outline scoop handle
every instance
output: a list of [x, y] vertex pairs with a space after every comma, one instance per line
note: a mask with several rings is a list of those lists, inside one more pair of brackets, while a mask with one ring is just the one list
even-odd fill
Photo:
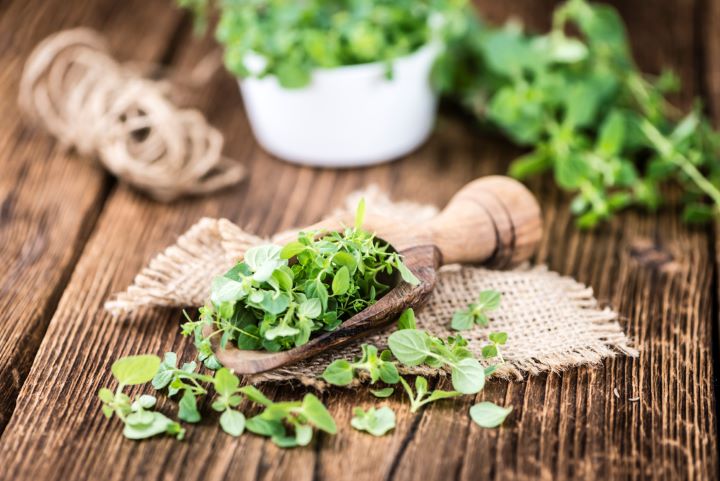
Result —
[[[389, 243], [399, 251], [422, 245], [434, 245], [441, 251], [443, 264], [462, 263], [479, 264], [494, 268], [508, 268], [527, 260], [533, 255], [542, 235], [542, 225], [540, 207], [532, 193], [518, 181], [504, 176], [488, 176], [472, 181], [457, 192], [440, 214], [429, 220], [418, 222], [411, 218], [399, 219], [371, 213], [366, 217], [363, 227]], [[353, 215], [349, 213], [326, 219], [303, 230], [337, 230], [353, 223]], [[298, 231], [289, 231], [275, 237], [274, 242], [281, 244], [293, 240]]]
[[534, 253], [542, 235], [542, 223], [540, 206], [532, 193], [520, 182], [505, 176], [488, 176], [472, 181], [457, 192], [439, 215], [417, 227], [420, 232], [426, 233], [442, 254], [443, 264], [461, 263], [480, 264], [495, 268], [508, 268], [529, 259]]

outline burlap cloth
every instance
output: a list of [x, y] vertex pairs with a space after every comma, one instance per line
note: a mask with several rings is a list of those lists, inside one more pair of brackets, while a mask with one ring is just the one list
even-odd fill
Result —
[[[622, 354], [636, 357], [637, 353], [622, 329], [613, 310], [599, 307], [591, 288], [540, 266], [533, 267], [525, 266], [509, 271], [497, 271], [467, 266], [454, 265], [443, 267], [439, 273], [437, 286], [428, 303], [416, 312], [418, 327], [442, 338], [455, 333], [449, 327], [452, 314], [475, 300], [481, 290], [493, 289], [502, 293], [501, 307], [490, 315], [490, 328], [476, 327], [461, 334], [468, 339], [472, 351], [478, 355], [490, 331], [504, 331], [508, 333], [508, 340], [503, 352], [506, 362], [496, 374], [506, 378], [521, 379], [524, 373], [535, 374], [545, 371], [560, 371], [574, 366], [597, 363], [604, 358]], [[213, 277], [229, 269], [249, 246], [269, 241], [247, 233], [228, 220], [203, 218], [141, 271], [129, 288], [106, 303], [106, 308], [115, 315], [131, 312], [143, 306], [196, 306], [204, 303]], [[386, 347], [387, 336], [396, 327], [390, 326], [387, 330], [339, 350], [334, 350], [299, 363], [254, 376], [249, 382], [296, 380], [321, 389], [324, 384], [319, 375], [331, 361], [338, 358], [350, 359], [360, 353], [360, 343], [371, 343], [381, 349]], [[364, 191], [351, 194], [346, 201], [346, 210], [352, 210], [361, 195], [365, 197], [368, 211], [404, 219], [427, 219], [438, 213], [435, 207], [405, 202], [392, 202], [374, 186]], [[401, 369], [403, 373], [433, 376], [446, 375], [447, 371], [420, 366]]]

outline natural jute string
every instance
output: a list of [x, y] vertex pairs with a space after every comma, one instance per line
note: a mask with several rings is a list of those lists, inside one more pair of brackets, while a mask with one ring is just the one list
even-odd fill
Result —
[[208, 193], [236, 183], [244, 177], [244, 169], [240, 164], [222, 156], [223, 136], [219, 131], [209, 125], [201, 113], [195, 110], [178, 109], [168, 98], [169, 84], [144, 78], [135, 70], [117, 63], [109, 54], [105, 41], [98, 33], [88, 29], [80, 28], [60, 32], [48, 37], [36, 47], [26, 62], [20, 85], [19, 102], [25, 113], [55, 136], [64, 147], [76, 149], [81, 155], [96, 158], [117, 177], [160, 201], [170, 201], [182, 195]]

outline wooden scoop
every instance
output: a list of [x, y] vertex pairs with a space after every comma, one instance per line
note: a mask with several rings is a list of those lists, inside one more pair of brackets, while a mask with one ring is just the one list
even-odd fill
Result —
[[[402, 255], [404, 262], [421, 282], [415, 287], [401, 281], [373, 305], [345, 321], [335, 331], [319, 334], [302, 346], [279, 352], [240, 350], [229, 344], [223, 349], [213, 337], [213, 346], [216, 356], [222, 364], [240, 374], [255, 374], [306, 359], [323, 351], [341, 346], [384, 327], [398, 318], [405, 309], [418, 307], [426, 301], [436, 282], [436, 271], [441, 265], [457, 263], [479, 264], [500, 269], [511, 267], [527, 259], [533, 254], [542, 234], [540, 208], [535, 198], [521, 183], [504, 176], [491, 176], [474, 180], [459, 191], [440, 214], [429, 221], [415, 222], [409, 218], [402, 221], [375, 215], [368, 215], [363, 227], [388, 243]], [[353, 223], [352, 215], [346, 217], [329, 219], [302, 230], [339, 230]], [[290, 233], [277, 240], [278, 244], [295, 239], [295, 233]], [[207, 326], [205, 335], [212, 331], [212, 326]]]

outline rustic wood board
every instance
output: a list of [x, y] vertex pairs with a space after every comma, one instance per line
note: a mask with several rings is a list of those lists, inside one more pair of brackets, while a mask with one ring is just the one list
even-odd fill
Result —
[[[44, 131], [29, 126], [18, 112], [17, 101], [18, 84], [23, 64], [33, 47], [42, 39], [55, 31], [80, 25], [102, 29], [120, 58], [130, 57], [141, 60], [159, 59], [166, 49], [169, 38], [181, 17], [160, 1], [135, 0], [121, 3], [110, 0], [72, 1], [72, 8], [65, 2], [32, 1], [8, 3], [0, 12], [0, 97], [0, 161], [3, 173], [0, 177], [0, 309], [0, 330], [4, 333], [0, 338], [0, 434], [4, 428], [13, 410], [15, 398], [28, 372], [59, 298], [101, 210], [110, 184], [108, 176], [88, 162], [63, 152]], [[141, 35], [128, 35], [127, 25], [134, 23]]]
[[[77, 210], [70, 221], [50, 220], [57, 237], [78, 239], [69, 253], [66, 241], [57, 247], [66, 275], [35, 281], [34, 290], [0, 290], [0, 306], [45, 305], [41, 314], [24, 314], [35, 323], [19, 333], [35, 333], [35, 345], [20, 336], [0, 350], [0, 367], [9, 354], [24, 356], [26, 372], [37, 350], [37, 356], [19, 394], [13, 416], [0, 441], [0, 479], [354, 479], [717, 479], [717, 432], [713, 389], [712, 336], [716, 299], [711, 232], [683, 227], [672, 207], [651, 215], [630, 211], [593, 234], [581, 234], [573, 227], [565, 199], [549, 182], [537, 181], [530, 186], [541, 197], [547, 229], [537, 260], [593, 286], [600, 300], [617, 308], [627, 329], [642, 351], [638, 359], [611, 359], [601, 365], [530, 378], [524, 383], [491, 382], [477, 399], [453, 399], [412, 415], [398, 393], [386, 401], [398, 413], [398, 426], [392, 434], [377, 440], [349, 428], [352, 405], [368, 406], [379, 402], [363, 389], [356, 393], [338, 389], [323, 394], [341, 429], [337, 436], [319, 436], [308, 449], [281, 450], [251, 434], [234, 440], [220, 432], [214, 414], [190, 430], [185, 443], [162, 438], [136, 444], [121, 437], [118, 423], [102, 418], [95, 395], [99, 387], [110, 384], [109, 366], [119, 355], [175, 349], [192, 358], [194, 350], [178, 333], [179, 311], [148, 311], [114, 322], [101, 308], [109, 293], [126, 287], [137, 270], [201, 216], [224, 216], [261, 235], [313, 221], [339, 205], [347, 192], [373, 182], [396, 197], [442, 204], [464, 183], [480, 175], [503, 172], [517, 151], [500, 139], [478, 134], [466, 120], [451, 113], [444, 115], [431, 142], [413, 155], [394, 164], [362, 170], [336, 171], [299, 168], [276, 161], [254, 145], [233, 80], [221, 73], [192, 102], [204, 110], [227, 136], [226, 152], [246, 164], [251, 174], [246, 184], [207, 198], [160, 206], [95, 174], [98, 194], [77, 205], [71, 196], [58, 206], [67, 187], [56, 186], [47, 199], [60, 212]], [[666, 21], [640, 10], [643, 2], [633, 1], [621, 5], [636, 28], [635, 45], [659, 45], [659, 51], [640, 58], [653, 71], [667, 60], [692, 80], [696, 66], [695, 33], [675, 26], [671, 37], [665, 36]], [[184, 26], [177, 36], [164, 30], [138, 56], [154, 57], [168, 51], [175, 53], [174, 66], [187, 70], [209, 51], [211, 43], [192, 40]], [[481, 398], [513, 406], [515, 412], [500, 430], [482, 430], [468, 421], [467, 408]], [[112, 37], [146, 39], [150, 29], [137, 26], [120, 36], [141, 9], [128, 7], [126, 15], [110, 22], [119, 30]], [[657, 11], [686, 19], [697, 3], [675, 0]], [[277, 399], [299, 398], [305, 389], [271, 385], [266, 392]], [[533, 23], [547, 15], [547, 5], [524, 1], [520, 7]], [[18, 270], [19, 279], [36, 279], [52, 262]], [[83, 165], [76, 161], [66, 168], [70, 182], [81, 183]], [[488, 3], [494, 18], [504, 18], [517, 7]], [[55, 293], [38, 300], [31, 293], [46, 282]], [[27, 186], [27, 209], [39, 204], [31, 195], [45, 184]], [[148, 13], [150, 20], [170, 12], [161, 2]], [[23, 326], [4, 311], [0, 326]], [[34, 231], [20, 231], [17, 240], [35, 239]], [[15, 4], [2, 13], [5, 19], [17, 6], [17, 15], [27, 12]], [[181, 42], [167, 50], [162, 38]], [[58, 155], [57, 166], [68, 165], [68, 159]], [[20, 221], [15, 217], [5, 223], [14, 229]], [[18, 138], [11, 133], [0, 147]], [[37, 149], [38, 138], [26, 142]], [[38, 152], [24, 154], [36, 160]]]

